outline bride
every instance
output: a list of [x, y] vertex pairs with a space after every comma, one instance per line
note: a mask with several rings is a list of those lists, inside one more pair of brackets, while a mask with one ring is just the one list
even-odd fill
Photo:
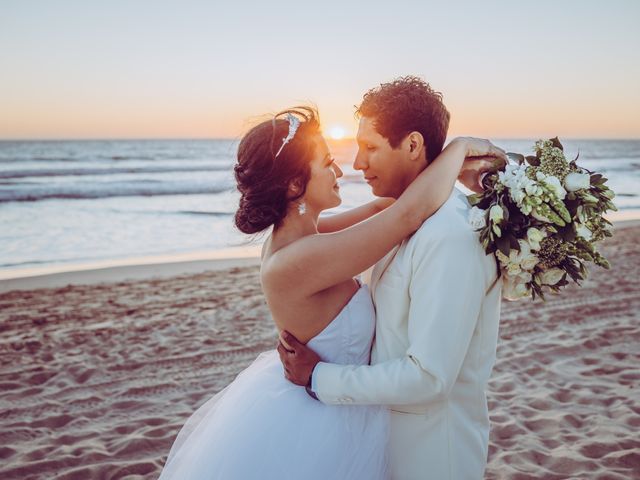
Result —
[[[375, 312], [367, 289], [356, 276], [377, 262], [395, 245], [413, 232], [448, 199], [456, 178], [474, 178], [471, 186], [477, 185], [477, 161], [464, 162], [465, 157], [497, 156], [497, 149], [487, 140], [464, 138], [453, 140], [396, 201], [381, 198], [348, 212], [320, 219], [321, 212], [341, 204], [338, 181], [342, 174], [321, 135], [318, 117], [314, 109], [300, 107], [286, 110], [250, 130], [239, 144], [235, 174], [241, 198], [234, 222], [243, 233], [252, 234], [274, 227], [263, 247], [261, 273], [263, 290], [277, 330], [287, 330], [316, 351], [326, 361], [345, 364], [368, 364], [375, 327]], [[229, 385], [199, 408], [183, 426], [170, 452], [160, 479], [267, 479], [284, 478], [333, 479], [383, 479], [389, 477], [386, 450], [388, 426], [387, 410], [379, 406], [332, 406], [313, 400], [304, 389], [286, 381], [276, 350], [263, 353]]]

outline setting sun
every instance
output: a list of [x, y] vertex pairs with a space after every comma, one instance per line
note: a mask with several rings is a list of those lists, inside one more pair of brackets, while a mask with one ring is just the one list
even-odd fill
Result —
[[329, 128], [329, 135], [331, 139], [336, 140], [340, 140], [344, 138], [346, 133], [344, 128], [338, 125], [334, 125]]

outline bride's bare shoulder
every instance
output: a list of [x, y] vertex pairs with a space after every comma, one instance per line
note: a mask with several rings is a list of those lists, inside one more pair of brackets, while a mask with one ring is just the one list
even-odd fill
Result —
[[289, 242], [282, 242], [274, 241], [270, 235], [263, 246], [261, 262], [261, 277], [263, 284], [268, 283], [280, 283], [286, 279], [288, 273], [291, 274], [290, 270], [302, 259], [294, 257], [300, 257], [300, 244], [305, 243], [306, 236]]

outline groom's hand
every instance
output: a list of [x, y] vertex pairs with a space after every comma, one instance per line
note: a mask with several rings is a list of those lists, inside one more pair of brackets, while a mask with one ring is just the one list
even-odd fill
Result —
[[321, 360], [318, 354], [298, 341], [296, 337], [286, 331], [281, 332], [277, 349], [284, 368], [286, 378], [293, 383], [298, 385], [305, 386], [309, 383], [314, 368]]

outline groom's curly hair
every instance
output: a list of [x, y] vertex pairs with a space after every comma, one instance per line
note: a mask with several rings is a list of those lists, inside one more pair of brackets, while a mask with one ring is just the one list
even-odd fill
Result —
[[356, 111], [356, 116], [372, 118], [377, 131], [388, 140], [392, 148], [396, 149], [408, 134], [414, 131], [421, 133], [424, 139], [427, 160], [428, 164], [441, 153], [446, 139], [450, 118], [450, 114], [443, 103], [441, 93], [434, 91], [428, 83], [416, 76], [404, 76], [369, 90], [364, 96]]

